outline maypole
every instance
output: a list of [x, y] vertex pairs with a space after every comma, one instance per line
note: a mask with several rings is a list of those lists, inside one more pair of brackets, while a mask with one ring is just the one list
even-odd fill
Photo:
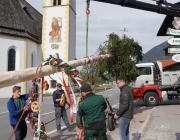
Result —
[[[50, 64], [42, 65], [38, 67], [24, 69], [24, 70], [11, 71], [2, 73], [0, 73], [0, 88], [11, 86], [21, 82], [23, 82], [38, 78], [39, 77], [48, 76], [54, 73], [56, 73], [56, 71], [63, 72], [61, 71], [67, 70], [66, 66], [70, 66], [73, 68], [80, 66], [81, 66], [98, 61], [110, 58], [113, 55], [109, 54], [104, 54], [106, 55], [99, 55], [87, 57], [76, 60], [72, 60], [68, 62], [67, 63], [60, 59], [57, 59], [56, 56], [54, 56], [50, 55], [51, 59], [52, 59], [51, 62]], [[55, 68], [51, 63], [54, 63], [55, 65], [59, 65], [58, 68]], [[53, 59], [54, 62], [52, 62]], [[62, 63], [62, 64], [60, 63], [61, 61]], [[55, 60], [57, 61], [54, 61]]]
[[88, 30], [89, 20], [90, 8], [89, 10], [90, 4], [90, 0], [87, 0], [86, 3], [87, 3], [86, 8], [86, 58], [88, 55]]

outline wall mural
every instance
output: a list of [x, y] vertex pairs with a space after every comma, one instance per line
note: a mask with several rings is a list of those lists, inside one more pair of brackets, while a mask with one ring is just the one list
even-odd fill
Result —
[[62, 18], [60, 17], [54, 17], [52, 18], [51, 29], [52, 29], [49, 33], [50, 38], [49, 41], [51, 43], [54, 43], [52, 44], [51, 44], [51, 48], [54, 49], [58, 50], [57, 49], [59, 48], [59, 44], [56, 44], [62, 42], [61, 32], [62, 26]]
[[53, 49], [57, 49], [56, 50], [59, 48], [59, 44], [51, 44], [51, 48]]

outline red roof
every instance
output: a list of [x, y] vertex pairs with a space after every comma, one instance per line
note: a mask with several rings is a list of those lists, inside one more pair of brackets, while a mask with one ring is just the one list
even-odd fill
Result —
[[172, 60], [158, 60], [156, 61], [162, 62], [162, 66], [163, 68], [170, 65], [177, 63], [176, 62]]

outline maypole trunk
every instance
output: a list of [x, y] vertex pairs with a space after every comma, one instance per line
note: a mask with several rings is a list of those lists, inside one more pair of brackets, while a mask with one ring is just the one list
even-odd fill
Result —
[[[55, 67], [54, 67], [50, 65], [46, 65], [41, 67], [28, 68], [23, 70], [13, 71], [2, 73], [0, 73], [0, 88], [11, 86], [18, 83], [28, 81], [39, 77], [51, 75], [51, 74], [56, 73], [56, 70], [58, 70], [60, 72], [64, 70], [63, 68], [56, 69]], [[88, 57], [76, 60], [74, 60], [67, 62], [67, 64], [73, 67], [83, 66], [83, 65], [94, 62], [101, 60], [103, 60], [111, 57], [113, 55], [107, 54], [103, 55], [100, 55]]]

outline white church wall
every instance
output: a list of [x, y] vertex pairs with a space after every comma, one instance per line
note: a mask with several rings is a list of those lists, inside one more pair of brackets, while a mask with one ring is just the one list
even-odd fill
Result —
[[[53, 6], [53, 0], [45, 0], [44, 4], [43, 17], [43, 31], [42, 40], [43, 58], [45, 59], [49, 57], [49, 55], [53, 55], [57, 52], [59, 54], [60, 58], [67, 62], [67, 61], [71, 60], [75, 58], [75, 47], [76, 27], [76, 15], [74, 7], [75, 7], [76, 1], [70, 0], [61, 0], [61, 5], [59, 5]], [[45, 78], [49, 84], [50, 86], [49, 90], [45, 92], [49, 92], [52, 93], [54, 90], [51, 85], [51, 81], [52, 79], [47, 76]], [[62, 78], [62, 73], [59, 73], [60, 81], [56, 74], [52, 75], [50, 75], [52, 78], [58, 82], [63, 83], [61, 82]], [[65, 77], [66, 82], [67, 81], [67, 77]], [[72, 9], [73, 6], [73, 11]]]
[[69, 37], [70, 35], [70, 39], [69, 42], [70, 40], [69, 51], [69, 60], [74, 60], [76, 56], [76, 15], [75, 11], [70, 8], [70, 32]]
[[70, 4], [73, 10], [76, 11], [76, 0], [70, 0]]
[[[45, 27], [43, 28], [44, 30], [43, 46], [44, 52], [44, 59], [48, 58], [50, 56], [48, 55], [53, 55], [56, 53], [58, 53], [61, 59], [65, 60], [63, 61], [68, 61], [68, 51], [67, 53], [69, 46], [69, 25], [68, 18], [69, 20], [68, 7], [66, 6], [56, 6], [54, 7], [48, 7], [46, 10], [44, 17], [43, 17], [45, 21], [43, 21]], [[51, 87], [51, 82], [49, 81], [53, 80], [47, 76], [45, 78], [49, 84], [50, 86], [49, 90], [46, 92], [51, 92], [55, 89]], [[61, 82], [61, 79], [60, 81], [56, 74], [52, 74], [51, 77], [58, 82], [62, 83]], [[55, 32], [53, 31], [56, 27], [56, 30], [58, 27], [59, 31], [60, 32]], [[55, 20], [56, 22], [58, 24], [55, 24]], [[61, 73], [59, 75], [61, 78]], [[54, 35], [55, 33], [56, 35], [56, 36]]]
[[[55, 54], [56, 52], [59, 53], [61, 59], [65, 59], [66, 58], [65, 53], [67, 45], [66, 42], [69, 39], [66, 37], [67, 31], [66, 26], [68, 26], [66, 22], [66, 15], [65, 10], [66, 12], [66, 8], [65, 6], [59, 7], [61, 6], [58, 6], [54, 7], [49, 7], [46, 11], [45, 29], [45, 36], [44, 41], [45, 47], [44, 45], [45, 51], [44, 57], [47, 58], [48, 58], [50, 54]], [[54, 28], [60, 28], [60, 32], [58, 33], [57, 34], [59, 35], [59, 39], [57, 36], [53, 36], [53, 34], [56, 34], [53, 30], [52, 28], [53, 20], [58, 20], [57, 24], [59, 24], [59, 26], [54, 26]], [[49, 35], [52, 34], [52, 36]]]
[[[0, 46], [1, 50], [0, 52], [1, 60], [4, 60], [0, 62], [0, 73], [6, 72], [8, 69], [8, 50], [12, 48], [15, 49], [16, 53], [16, 64], [15, 69], [17, 70], [24, 69], [24, 39], [21, 38], [8, 36], [4, 35], [0, 35]], [[15, 85], [11, 86], [3, 88], [0, 89], [0, 98], [8, 98], [12, 96], [12, 87]], [[22, 83], [15, 84], [22, 87], [22, 91], [24, 90], [23, 87], [23, 83]]]
[[[30, 40], [28, 40], [27, 43], [27, 68], [36, 67], [41, 65], [42, 61], [42, 50], [40, 45], [35, 42], [34, 42]], [[31, 81], [27, 81], [27, 92], [31, 89], [32, 85], [32, 81], [30, 80]]]

